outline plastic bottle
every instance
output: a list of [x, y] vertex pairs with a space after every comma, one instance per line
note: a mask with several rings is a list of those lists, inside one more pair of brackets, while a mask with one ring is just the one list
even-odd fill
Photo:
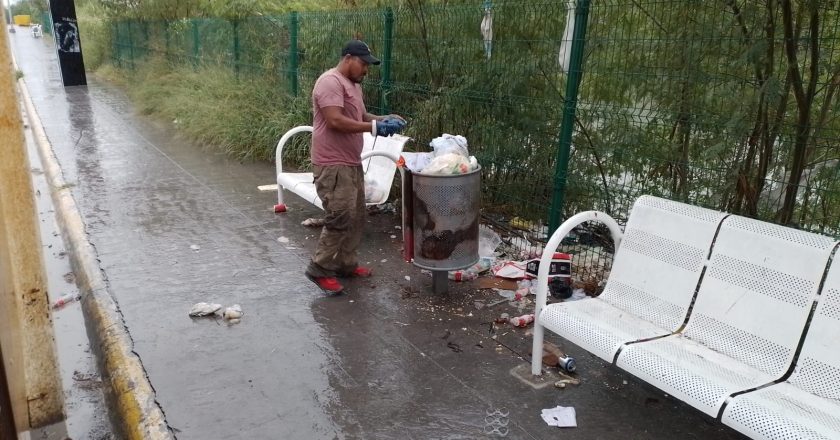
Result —
[[522, 280], [518, 281], [517, 285], [518, 285], [516, 292], [515, 290], [515, 295], [514, 300], [518, 301], [530, 294], [531, 281], [526, 279], [527, 280]]
[[510, 318], [510, 323], [514, 326], [523, 328], [534, 321], [534, 314], [528, 314], [517, 317]]
[[61, 307], [70, 302], [80, 299], [80, 294], [65, 294], [57, 299], [53, 304], [53, 308], [56, 309]]

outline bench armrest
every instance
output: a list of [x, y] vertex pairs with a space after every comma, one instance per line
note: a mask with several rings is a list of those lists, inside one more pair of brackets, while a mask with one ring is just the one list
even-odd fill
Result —
[[363, 161], [371, 157], [376, 156], [381, 156], [386, 157], [390, 159], [396, 163], [399, 163], [400, 154], [393, 153], [385, 151], [368, 151], [370, 152], [365, 152], [361, 154], [360, 159]]
[[281, 138], [278, 142], [275, 152], [276, 170], [276, 175], [279, 175], [282, 171], [282, 151], [285, 145], [291, 137], [299, 133], [304, 132], [313, 132], [313, 126], [298, 126], [287, 131]]
[[545, 247], [540, 260], [537, 279], [537, 292], [535, 301], [534, 324], [534, 343], [532, 355], [535, 359], [532, 363], [532, 374], [537, 375], [541, 374], [541, 359], [543, 335], [544, 330], [538, 319], [547, 301], [548, 283], [548, 274], [553, 255], [564, 238], [577, 226], [588, 221], [599, 221], [608, 226], [617, 251], [623, 236], [620, 227], [614, 219], [605, 213], [598, 211], [586, 211], [577, 214], [568, 219], [553, 233]]

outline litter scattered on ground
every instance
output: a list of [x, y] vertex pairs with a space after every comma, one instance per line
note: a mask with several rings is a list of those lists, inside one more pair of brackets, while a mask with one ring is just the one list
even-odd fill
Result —
[[325, 223], [325, 219], [323, 218], [308, 218], [302, 222], [301, 221], [301, 225], [309, 227], [320, 227], [324, 225]]
[[396, 212], [396, 208], [393, 202], [387, 202], [377, 205], [372, 205], [367, 207], [367, 212], [372, 215], [381, 214], [392, 214]]
[[510, 318], [510, 324], [517, 327], [523, 328], [534, 321], [534, 314], [526, 314], [521, 316]]
[[551, 367], [557, 367], [567, 372], [572, 373], [576, 371], [576, 361], [574, 357], [570, 356], [564, 352], [557, 346], [552, 343], [546, 341], [543, 343], [542, 360], [543, 365]]
[[527, 263], [523, 261], [500, 261], [492, 269], [493, 274], [497, 277], [517, 280], [526, 278], [526, 267]]
[[576, 386], [580, 384], [580, 380], [576, 378], [564, 378], [554, 382], [555, 387], [560, 388], [565, 388], [569, 384], [573, 385], [577, 385]]
[[487, 271], [491, 268], [493, 260], [490, 258], [480, 258], [478, 262], [472, 266], [468, 267], [469, 268], [453, 271], [449, 271], [448, 276], [449, 279], [455, 281], [466, 281], [476, 279], [481, 274]]
[[223, 313], [223, 317], [228, 320], [239, 319], [242, 317], [243, 313], [240, 304], [234, 304], [234, 305], [225, 309]]
[[541, 415], [543, 419], [549, 426], [562, 427], [577, 427], [576, 418], [576, 413], [574, 407], [568, 407], [558, 406], [556, 407], [542, 410]]
[[230, 324], [236, 324], [240, 322], [241, 318], [244, 314], [240, 305], [239, 304], [235, 304], [222, 310], [222, 304], [212, 303], [200, 302], [195, 304], [194, 304], [189, 312], [189, 316], [194, 317], [200, 317], [219, 316], [226, 320]]
[[197, 252], [198, 251], [202, 248], [199, 245], [193, 244], [194, 245], [190, 245], [190, 249], [191, 249]]
[[494, 289], [515, 290], [517, 286], [516, 281], [503, 278], [495, 277], [479, 277], [475, 282], [475, 286], [479, 289]]
[[500, 304], [511, 301], [507, 298], [503, 298], [503, 299], [492, 302], [488, 304], [488, 307], [493, 307]]
[[211, 315], [215, 313], [221, 309], [223, 305], [214, 303], [199, 302], [192, 306], [189, 312], [189, 316], [200, 317]]
[[62, 307], [68, 303], [79, 300], [81, 298], [81, 294], [65, 294], [57, 299], [52, 306], [55, 310]]
[[287, 237], [283, 236], [277, 238], [277, 241], [280, 243], [286, 244], [289, 243], [289, 239]]

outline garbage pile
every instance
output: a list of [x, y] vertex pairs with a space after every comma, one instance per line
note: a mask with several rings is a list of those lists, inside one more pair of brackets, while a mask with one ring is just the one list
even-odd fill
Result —
[[407, 168], [413, 172], [429, 175], [441, 175], [464, 174], [477, 170], [479, 166], [477, 159], [469, 154], [467, 139], [463, 136], [444, 133], [443, 135], [432, 140], [429, 145], [434, 151], [421, 153], [402, 153]]

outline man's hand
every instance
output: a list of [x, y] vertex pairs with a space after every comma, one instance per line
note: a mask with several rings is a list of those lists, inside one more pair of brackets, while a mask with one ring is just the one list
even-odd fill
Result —
[[389, 115], [380, 120], [374, 121], [375, 133], [378, 136], [390, 136], [394, 134], [399, 133], [406, 127], [406, 121], [400, 117], [395, 115]]

